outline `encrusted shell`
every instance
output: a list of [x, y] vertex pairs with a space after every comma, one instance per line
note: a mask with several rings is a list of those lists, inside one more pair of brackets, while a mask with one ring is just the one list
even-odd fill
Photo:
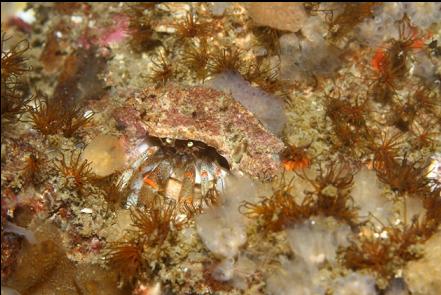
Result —
[[190, 140], [197, 140], [215, 148], [229, 163], [232, 170], [239, 170], [260, 179], [267, 179], [273, 177], [280, 168], [279, 154], [284, 147], [283, 142], [264, 128], [262, 124], [244, 107], [231, 96], [225, 93], [209, 88], [198, 86], [194, 87], [169, 84], [164, 89], [147, 88], [136, 95], [136, 100], [143, 102], [135, 107], [144, 115], [142, 121], [149, 135], [157, 137]]

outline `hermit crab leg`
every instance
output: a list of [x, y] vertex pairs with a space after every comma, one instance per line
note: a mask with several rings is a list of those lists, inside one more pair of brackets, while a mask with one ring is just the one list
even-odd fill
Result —
[[228, 174], [228, 172], [224, 169], [218, 166], [214, 166], [213, 169], [213, 173], [214, 181], [215, 185], [213, 186], [218, 190], [222, 192], [225, 186], [225, 178]]
[[192, 203], [193, 199], [195, 180], [195, 166], [194, 164], [191, 164], [187, 165], [184, 172], [184, 176], [182, 181], [182, 185], [180, 191], [178, 199], [178, 203], [180, 204], [187, 203]]
[[132, 181], [135, 171], [139, 169], [142, 164], [148, 159], [149, 155], [146, 151], [138, 159], [133, 162], [131, 166], [127, 170], [123, 172], [119, 179], [119, 180], [122, 184], [122, 188], [125, 189]]
[[143, 179], [144, 183], [150, 187], [154, 192], [165, 191], [165, 187], [172, 171], [172, 167], [169, 161], [164, 160], [159, 163], [154, 169], [145, 174], [144, 173]]
[[126, 203], [126, 209], [137, 205], [140, 191], [143, 184], [143, 180], [142, 175], [144, 171], [149, 171], [156, 168], [158, 164], [158, 156], [161, 157], [158, 153], [157, 149], [148, 149], [146, 152], [142, 153], [140, 157], [134, 161], [132, 165], [121, 175], [120, 180], [122, 184], [121, 190], [125, 190], [128, 186], [130, 188], [131, 192], [128, 197]]
[[126, 203], [126, 209], [136, 205], [138, 201], [139, 192], [142, 186], [142, 179], [137, 172], [141, 167], [144, 162], [148, 160], [149, 156], [149, 153], [145, 152], [136, 160], [132, 164], [129, 169], [123, 172], [119, 180], [122, 185], [121, 187], [121, 191], [125, 190], [128, 186], [132, 192], [128, 196]]
[[203, 161], [201, 161], [200, 164], [200, 168], [199, 173], [200, 177], [201, 191], [202, 196], [205, 196], [210, 188], [211, 187], [210, 180], [210, 173], [212, 176], [212, 167], [207, 162]]

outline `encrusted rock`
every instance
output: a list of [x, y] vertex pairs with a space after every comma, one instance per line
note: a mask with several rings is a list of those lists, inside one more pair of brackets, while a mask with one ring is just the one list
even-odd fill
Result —
[[116, 128], [121, 130], [125, 130], [126, 134], [130, 137], [139, 138], [145, 136], [146, 132], [144, 125], [140, 123], [140, 117], [141, 115], [139, 111], [132, 107], [124, 106], [126, 107], [120, 107], [116, 108], [113, 112], [113, 117], [116, 122]]
[[307, 13], [303, 7], [303, 3], [268, 2], [254, 2], [252, 3], [246, 3], [245, 6], [249, 14], [256, 24], [262, 26], [268, 26], [280, 30], [284, 30], [292, 32], [296, 32], [301, 29], [307, 17]]
[[2, 281], [6, 281], [15, 269], [16, 260], [21, 247], [20, 237], [12, 233], [2, 233], [1, 238], [1, 277]]
[[423, 246], [424, 252], [424, 257], [419, 260], [409, 262], [403, 272], [404, 278], [412, 294], [419, 295], [437, 295], [441, 289], [441, 233], [437, 233], [428, 240]]
[[267, 179], [273, 177], [281, 167], [278, 154], [284, 147], [283, 142], [264, 128], [260, 122], [246, 109], [232, 97], [220, 91], [204, 87], [186, 87], [170, 84], [164, 89], [146, 88], [136, 96], [137, 103], [136, 108], [144, 115], [142, 119], [150, 136], [187, 140], [197, 140], [215, 148], [228, 162], [232, 170], [239, 170], [261, 179]]

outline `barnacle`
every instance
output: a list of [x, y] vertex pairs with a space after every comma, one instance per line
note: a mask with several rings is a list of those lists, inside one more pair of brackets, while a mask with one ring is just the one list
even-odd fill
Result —
[[407, 64], [409, 53], [415, 49], [421, 48], [423, 44], [422, 40], [423, 40], [416, 27], [412, 26], [409, 17], [405, 14], [398, 24], [399, 34], [398, 40], [393, 39], [389, 41], [389, 45], [387, 49], [380, 48], [376, 50], [375, 54], [372, 60], [372, 64], [377, 76], [373, 84], [374, 90], [373, 94], [376, 99], [383, 102], [390, 102], [393, 95], [398, 87], [399, 79], [404, 77], [408, 72]]
[[115, 210], [116, 208], [120, 208], [123, 203], [127, 197], [128, 191], [124, 187], [124, 183], [119, 179], [120, 175], [113, 174], [106, 177], [100, 179], [100, 178], [93, 179], [94, 184], [101, 188], [104, 192], [104, 197], [108, 205], [111, 210]]
[[61, 127], [62, 132], [65, 137], [70, 137], [81, 127], [82, 127], [91, 121], [94, 114], [94, 112], [90, 112], [84, 115], [83, 114], [84, 112], [82, 106], [73, 106], [63, 112], [63, 123]]
[[435, 116], [439, 116], [438, 115], [437, 111], [439, 111], [441, 107], [441, 101], [437, 98], [439, 97], [436, 91], [432, 91], [428, 88], [424, 87], [418, 87], [409, 98], [410, 98], [412, 103], [417, 111], [421, 111], [423, 110]]
[[338, 91], [336, 95], [326, 95], [326, 114], [332, 121], [335, 133], [340, 141], [346, 146], [352, 146], [360, 141], [360, 138], [366, 138], [369, 134], [366, 124], [366, 116], [368, 111], [367, 106], [367, 100], [361, 103], [359, 103], [357, 98], [355, 105], [352, 105], [349, 98], [341, 99]]
[[160, 51], [158, 55], [157, 55], [152, 59], [153, 67], [151, 77], [150, 75], [149, 80], [157, 86], [164, 86], [174, 75], [174, 68], [171, 62], [163, 51]]
[[335, 146], [338, 148], [343, 147], [352, 147], [356, 145], [361, 142], [360, 141], [361, 137], [357, 133], [357, 129], [355, 129], [349, 124], [345, 122], [339, 121], [333, 125], [333, 129], [337, 138], [339, 139], [340, 145]]
[[252, 29], [253, 32], [256, 38], [258, 43], [262, 45], [267, 49], [269, 54], [273, 54], [277, 55], [280, 54], [280, 44], [279, 39], [282, 35], [282, 32], [276, 29], [270, 27], [264, 26], [266, 27], [257, 26]]
[[[352, 203], [352, 199], [349, 193], [353, 183], [354, 170], [347, 164], [345, 163], [338, 164], [334, 161], [332, 161], [325, 170], [320, 164], [317, 177], [315, 179], [311, 179], [304, 173], [298, 175], [305, 179], [311, 184], [315, 191], [308, 194], [310, 194], [309, 198], [313, 200], [313, 205], [315, 214], [321, 214], [325, 216], [331, 216], [344, 221], [350, 224], [356, 224], [357, 216], [357, 212]], [[315, 200], [313, 195], [316, 195]]]
[[414, 124], [410, 131], [414, 136], [413, 141], [415, 150], [416, 149], [420, 149], [426, 147], [433, 149], [436, 145], [437, 140], [436, 139], [438, 135], [439, 137], [441, 133], [439, 131], [435, 131], [431, 126], [435, 126], [437, 125], [433, 122], [429, 121], [424, 121], [419, 124]]
[[384, 164], [376, 169], [378, 178], [383, 182], [390, 185], [391, 189], [401, 194], [415, 194], [425, 192], [429, 189], [428, 185], [430, 181], [427, 177], [427, 169], [431, 163], [424, 163], [416, 161], [414, 162], [408, 160], [407, 155], [404, 155], [400, 163], [396, 158], [385, 157]]
[[[387, 226], [383, 227], [380, 234], [375, 234], [375, 230], [371, 229], [374, 234], [359, 234], [351, 243], [347, 248], [341, 250], [343, 261], [346, 266], [354, 270], [369, 269], [379, 277], [387, 281], [391, 279], [406, 263], [412, 260], [419, 259], [423, 253], [416, 251], [414, 246], [427, 240], [435, 233], [441, 221], [427, 212], [422, 220], [415, 217], [410, 225], [405, 224], [400, 226]], [[439, 200], [438, 200], [438, 211], [440, 207]]]
[[422, 37], [418, 30], [416, 26], [412, 26], [410, 18], [405, 13], [403, 17], [398, 24], [399, 34], [399, 40], [392, 40], [391, 47], [387, 50], [387, 54], [385, 64], [386, 68], [383, 70], [389, 71], [393, 71], [397, 78], [401, 77], [407, 72], [406, 63], [408, 56], [408, 54], [411, 50], [420, 48], [423, 46]]
[[320, 164], [318, 171], [318, 176], [313, 180], [310, 179], [304, 174], [301, 176], [310, 182], [314, 186], [316, 194], [322, 194], [325, 192], [323, 190], [331, 185], [337, 189], [337, 193], [345, 194], [351, 187], [353, 183], [353, 172], [347, 164], [338, 164], [334, 161], [327, 166], [329, 167], [325, 170]]
[[386, 160], [395, 158], [398, 153], [399, 147], [403, 142], [404, 138], [402, 133], [396, 133], [390, 136], [386, 133], [381, 133], [380, 144], [373, 143], [368, 147], [374, 152], [374, 167], [381, 167]]
[[204, 81], [208, 74], [208, 70], [207, 68], [208, 62], [211, 56], [208, 50], [207, 41], [206, 39], [202, 39], [199, 44], [199, 47], [194, 44], [188, 45], [185, 49], [182, 59], [182, 63], [189, 69], [194, 73], [195, 73], [197, 78]]
[[74, 184], [77, 188], [81, 190], [87, 182], [94, 178], [94, 174], [93, 174], [91, 169], [90, 164], [87, 160], [81, 160], [81, 153], [79, 152], [72, 151], [68, 161], [63, 153], [60, 159], [55, 160], [55, 166], [60, 173], [66, 178], [65, 184], [68, 184], [69, 180], [72, 179]]
[[70, 137], [81, 127], [90, 122], [94, 113], [92, 112], [84, 117], [82, 107], [78, 106], [64, 107], [62, 103], [44, 96], [38, 96], [34, 98], [35, 103], [35, 107], [27, 107], [32, 126], [44, 135], [50, 135], [55, 134], [61, 131], [65, 137]]
[[17, 43], [8, 49], [5, 49], [5, 43], [9, 40], [4, 33], [2, 33], [1, 40], [1, 111], [2, 119], [12, 119], [14, 116], [23, 112], [26, 105], [30, 99], [26, 97], [24, 90], [24, 84], [22, 80], [24, 74], [31, 69], [26, 64], [26, 58], [24, 55], [29, 48], [29, 42], [25, 39]]
[[212, 75], [225, 72], [229, 70], [234, 71], [241, 73], [244, 68], [244, 61], [243, 63], [244, 56], [244, 52], [240, 49], [236, 47], [232, 46], [225, 48], [218, 48], [213, 51], [211, 60], [209, 61], [208, 66], [209, 71]]
[[393, 101], [393, 97], [395, 96], [396, 92], [396, 87], [395, 83], [391, 77], [387, 76], [382, 76], [380, 75], [379, 77], [375, 78], [371, 84], [370, 83], [369, 95], [376, 101], [383, 103], [389, 103]]
[[54, 102], [50, 100], [45, 96], [38, 96], [34, 99], [35, 103], [35, 107], [28, 107], [28, 111], [31, 118], [31, 123], [33, 127], [41, 132], [42, 134], [47, 135], [55, 134], [61, 129], [63, 117], [62, 110], [62, 106], [58, 103]]
[[157, 195], [148, 202], [144, 209], [134, 208], [131, 211], [132, 224], [139, 230], [140, 239], [145, 243], [151, 245], [161, 245], [167, 238], [170, 232], [183, 226], [184, 221], [179, 218], [176, 201]]
[[143, 246], [141, 242], [137, 240], [132, 239], [132, 240], [114, 242], [109, 245], [105, 257], [110, 264], [119, 274], [126, 282], [131, 282], [140, 269], [142, 264], [142, 260]]
[[23, 176], [26, 182], [33, 183], [34, 185], [38, 181], [38, 177], [41, 172], [43, 168], [47, 163], [48, 162], [46, 158], [41, 155], [35, 154], [33, 153], [29, 155], [29, 156], [26, 160], [26, 162], [22, 170], [23, 172]]
[[357, 98], [355, 105], [352, 105], [348, 99], [342, 99], [338, 92], [335, 96], [327, 95], [326, 100], [326, 114], [332, 121], [335, 125], [339, 122], [344, 122], [349, 124], [357, 128], [365, 127], [366, 122], [365, 118], [367, 111], [367, 99], [363, 103], [359, 103]]
[[295, 197], [291, 194], [293, 177], [287, 184], [284, 176], [282, 176], [277, 188], [273, 192], [271, 196], [267, 197], [263, 197], [261, 201], [257, 203], [252, 203], [247, 201], [243, 202], [239, 208], [240, 212], [250, 218], [255, 218], [259, 219], [266, 230], [275, 231], [279, 231], [295, 223], [308, 218], [314, 214], [314, 210], [312, 207], [312, 199], [306, 198], [299, 204], [296, 202]]
[[135, 51], [140, 52], [147, 50], [154, 46], [156, 42], [153, 39], [153, 30], [151, 26], [151, 15], [145, 12], [152, 10], [156, 4], [156, 2], [151, 2], [145, 3], [133, 3], [127, 4], [126, 13], [129, 18], [129, 29], [131, 38], [130, 43], [131, 46]]
[[10, 77], [17, 77], [21, 76], [30, 69], [26, 64], [26, 60], [24, 54], [29, 48], [29, 43], [25, 38], [16, 44], [11, 48], [7, 50], [4, 47], [4, 42], [6, 42], [11, 38], [7, 38], [5, 33], [2, 33], [1, 48], [2, 55], [1, 59], [2, 65], [1, 70], [2, 78], [7, 79]]
[[181, 208], [180, 207], [180, 212], [186, 216], [187, 221], [192, 219], [196, 216], [204, 212], [208, 208], [216, 207], [221, 203], [218, 190], [212, 186], [207, 192], [207, 193], [197, 200], [193, 200], [193, 202], [185, 202]]
[[343, 37], [352, 30], [354, 26], [362, 22], [373, 15], [373, 9], [380, 4], [373, 2], [366, 2], [358, 4], [354, 3], [347, 3], [343, 4], [342, 11], [335, 16], [335, 18], [333, 12], [329, 13], [326, 11], [330, 17], [327, 18], [330, 33], [333, 39], [337, 40]]
[[196, 19], [195, 14], [190, 12], [186, 14], [185, 20], [177, 24], [176, 26], [178, 38], [181, 39], [207, 36], [210, 32], [210, 26], [212, 26], [212, 23], [208, 22], [197, 22]]
[[253, 63], [245, 63], [242, 70], [242, 75], [244, 79], [259, 86], [260, 88], [269, 93], [279, 93], [283, 96], [287, 96], [286, 90], [288, 85], [279, 79], [279, 66], [277, 65], [273, 67], [267, 62], [261, 61], [263, 60], [259, 60]]
[[[388, 279], [390, 279], [394, 271], [395, 265], [404, 265], [405, 263], [402, 258], [398, 256], [393, 250], [395, 245], [390, 239], [384, 239], [363, 237], [353, 241], [348, 248], [344, 249], [343, 258], [344, 263], [348, 268], [356, 270], [363, 269], [369, 269], [381, 277]], [[411, 253], [409, 250], [408, 245], [401, 244], [400, 246], [402, 254], [412, 259], [417, 259], [419, 256], [410, 257]], [[397, 239], [402, 232], [395, 233]]]
[[308, 192], [304, 199], [299, 204], [291, 193], [293, 178], [287, 183], [283, 175], [281, 179], [278, 188], [274, 190], [271, 196], [265, 197], [258, 203], [245, 202], [240, 206], [239, 210], [244, 214], [250, 218], [257, 218], [261, 220], [263, 225], [267, 230], [278, 231], [286, 227], [313, 216], [321, 215], [328, 216], [332, 216], [338, 219], [345, 221], [351, 225], [356, 223], [357, 215], [356, 209], [350, 204], [351, 198], [349, 195], [349, 190], [352, 185], [353, 173], [346, 165], [336, 165], [333, 161], [325, 173], [321, 166], [319, 168], [319, 175], [313, 180], [308, 178], [305, 173], [299, 176], [309, 182], [315, 190], [314, 192]]
[[396, 127], [403, 132], [408, 132], [411, 126], [415, 120], [417, 115], [417, 111], [416, 106], [412, 103], [408, 101], [401, 103], [394, 101], [392, 105], [394, 111], [389, 121], [390, 124]]
[[422, 223], [424, 226], [425, 231], [423, 237], [428, 238], [437, 231], [438, 228], [441, 223], [441, 183], [434, 181], [433, 186], [433, 190], [425, 195], [423, 199], [423, 205], [426, 210], [426, 213]]

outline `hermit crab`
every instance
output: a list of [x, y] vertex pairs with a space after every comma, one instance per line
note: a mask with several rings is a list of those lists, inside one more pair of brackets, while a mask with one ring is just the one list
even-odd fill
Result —
[[131, 207], [143, 202], [143, 198], [151, 198], [151, 195], [162, 195], [176, 200], [178, 204], [187, 207], [212, 199], [213, 192], [219, 190], [227, 173], [245, 173], [257, 179], [265, 180], [274, 177], [281, 169], [279, 154], [284, 148], [283, 142], [266, 129], [253, 114], [228, 94], [210, 88], [182, 86], [169, 83], [165, 92], [154, 87], [144, 89], [127, 100], [130, 108], [135, 108], [140, 115], [137, 119], [144, 127], [148, 142], [129, 167], [122, 175], [120, 180], [124, 187], [129, 190], [126, 207]]
[[177, 203], [184, 207], [195, 206], [195, 202], [201, 203], [204, 198], [208, 197], [212, 190], [216, 189], [216, 185], [221, 185], [222, 179], [226, 174], [229, 169], [229, 165], [227, 161], [218, 154], [215, 149], [199, 141], [174, 139], [170, 138], [157, 138], [153, 137], [148, 140], [149, 144], [146, 149], [142, 154], [121, 177], [121, 181], [126, 184], [128, 188], [131, 192], [128, 197], [126, 205], [128, 207], [137, 206], [140, 196], [148, 197], [152, 195], [165, 195], [176, 199]]

